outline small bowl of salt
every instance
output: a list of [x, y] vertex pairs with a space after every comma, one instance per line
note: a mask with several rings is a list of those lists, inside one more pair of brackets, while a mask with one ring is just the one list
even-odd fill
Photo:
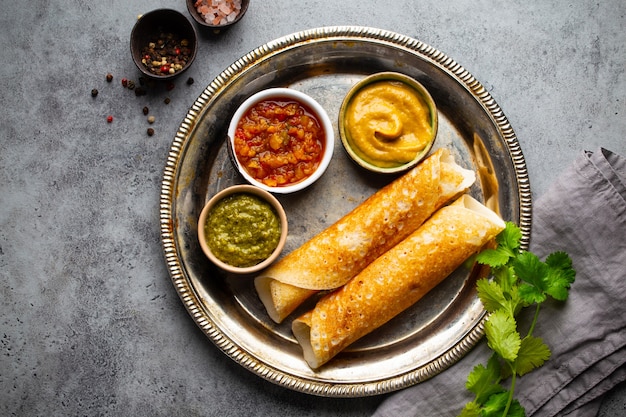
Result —
[[187, 0], [187, 7], [190, 14], [195, 21], [201, 26], [210, 29], [215, 33], [219, 33], [220, 31], [233, 25], [239, 21], [247, 11], [250, 0]]

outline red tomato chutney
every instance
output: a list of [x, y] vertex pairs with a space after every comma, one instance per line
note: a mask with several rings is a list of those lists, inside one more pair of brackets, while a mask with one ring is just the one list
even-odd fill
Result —
[[246, 112], [238, 123], [234, 137], [234, 150], [238, 161], [251, 177], [271, 187], [287, 186], [300, 182], [313, 174], [321, 162], [324, 151], [325, 135], [323, 128], [314, 113], [302, 104], [292, 99], [278, 99], [274, 98], [258, 102]]

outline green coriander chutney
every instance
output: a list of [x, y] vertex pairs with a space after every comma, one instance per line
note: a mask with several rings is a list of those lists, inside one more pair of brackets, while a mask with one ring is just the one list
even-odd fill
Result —
[[278, 245], [281, 235], [281, 226], [279, 217], [270, 203], [255, 195], [246, 193], [235, 193], [227, 196], [220, 200], [210, 209], [205, 226], [205, 233], [208, 246], [216, 257], [227, 264], [237, 267], [248, 267], [256, 265], [268, 258]]

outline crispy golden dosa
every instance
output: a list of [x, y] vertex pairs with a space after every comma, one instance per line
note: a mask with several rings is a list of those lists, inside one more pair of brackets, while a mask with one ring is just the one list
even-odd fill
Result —
[[492, 211], [466, 194], [450, 205], [439, 210], [415, 232], [373, 262], [344, 286], [320, 299], [313, 310], [296, 319], [292, 325], [294, 335], [302, 347], [305, 359], [311, 368], [316, 369], [328, 361], [350, 344], [384, 324], [415, 303], [456, 269], [466, 260], [492, 240], [505, 227], [505, 223]]
[[323, 290], [333, 290], [342, 286], [370, 263], [414, 231], [435, 211], [468, 189], [476, 181], [474, 172], [460, 167], [446, 148], [438, 150], [416, 167], [377, 192], [331, 226], [271, 266], [255, 279], [255, 287], [270, 317], [279, 323], [314, 293]]

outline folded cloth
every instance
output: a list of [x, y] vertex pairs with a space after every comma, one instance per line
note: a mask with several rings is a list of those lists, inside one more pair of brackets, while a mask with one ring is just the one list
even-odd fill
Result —
[[[557, 179], [547, 192], [536, 201], [534, 208], [530, 250], [542, 258], [555, 251], [566, 251], [570, 256], [577, 274], [566, 302], [547, 302], [542, 305], [538, 322], [533, 334], [542, 338], [552, 351], [552, 357], [541, 367], [518, 379], [516, 383], [515, 396], [526, 410], [528, 416], [592, 416], [597, 414], [603, 394], [626, 379], [626, 158], [601, 148], [593, 152], [584, 152]], [[456, 364], [429, 380], [390, 395], [375, 412], [375, 417], [428, 416], [456, 416], [473, 396], [465, 387], [467, 376], [476, 364], [486, 364], [491, 353], [484, 339]], [[519, 318], [519, 323], [530, 323], [532, 311], [523, 311]]]

